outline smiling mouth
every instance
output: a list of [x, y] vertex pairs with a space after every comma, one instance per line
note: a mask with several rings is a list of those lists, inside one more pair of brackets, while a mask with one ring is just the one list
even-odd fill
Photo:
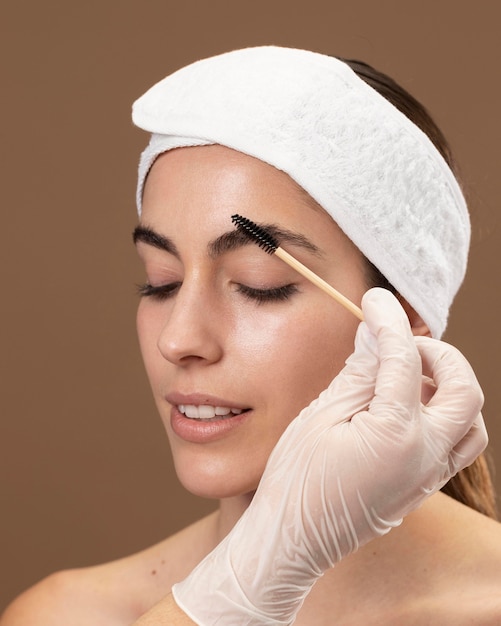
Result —
[[202, 421], [214, 421], [224, 419], [232, 418], [245, 412], [250, 409], [241, 409], [218, 406], [206, 405], [190, 405], [178, 405], [177, 408], [186, 418]]

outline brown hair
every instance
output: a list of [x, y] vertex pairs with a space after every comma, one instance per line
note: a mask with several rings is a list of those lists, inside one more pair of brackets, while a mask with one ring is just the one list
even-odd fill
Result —
[[[359, 77], [367, 83], [403, 113], [429, 137], [449, 165], [458, 180], [458, 170], [447, 141], [442, 132], [435, 123], [425, 107], [390, 77], [376, 70], [366, 63], [356, 60], [341, 59], [351, 67]], [[483, 453], [472, 465], [461, 471], [446, 484], [442, 489], [444, 493], [472, 508], [492, 518], [497, 520], [496, 500], [488, 465]], [[377, 286], [386, 288], [396, 294], [395, 289], [371, 262], [367, 261], [368, 265], [368, 282], [371, 287]]]

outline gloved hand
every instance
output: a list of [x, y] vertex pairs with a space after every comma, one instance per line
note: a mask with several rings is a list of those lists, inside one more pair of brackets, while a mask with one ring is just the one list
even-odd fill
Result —
[[[471, 367], [458, 351], [447, 344], [428, 338], [413, 338], [406, 315], [397, 300], [388, 291], [374, 289], [365, 294], [362, 304], [365, 320], [358, 329], [354, 352], [332, 384], [287, 427], [272, 453], [252, 502], [232, 531], [173, 592], [176, 602], [198, 625], [257, 626], [292, 623], [308, 591], [324, 571], [372, 539], [386, 533], [466, 465], [470, 465], [487, 445], [487, 437], [480, 411], [484, 399]], [[423, 376], [431, 378], [437, 391], [425, 405], [421, 403]]]

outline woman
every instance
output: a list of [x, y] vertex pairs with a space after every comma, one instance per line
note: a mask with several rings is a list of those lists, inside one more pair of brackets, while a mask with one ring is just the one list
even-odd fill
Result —
[[[501, 529], [495, 521], [492, 491], [483, 459], [475, 460], [487, 443], [480, 412], [482, 397], [470, 368], [458, 352], [438, 341], [445, 327], [449, 307], [464, 274], [469, 237], [469, 224], [462, 195], [445, 161], [450, 158], [444, 140], [423, 109], [390, 80], [360, 63], [347, 63], [305, 51], [266, 47], [233, 52], [189, 66], [158, 84], [135, 104], [134, 121], [153, 136], [141, 159], [138, 188], [139, 224], [133, 236], [147, 275], [137, 316], [141, 349], [159, 412], [165, 425], [179, 479], [193, 493], [221, 500], [219, 511], [141, 553], [113, 563], [54, 575], [19, 598], [7, 612], [1, 624], [283, 624], [492, 624], [500, 622]], [[363, 309], [364, 324], [276, 257], [267, 255], [232, 227], [231, 215], [238, 212], [267, 227], [291, 253]]]

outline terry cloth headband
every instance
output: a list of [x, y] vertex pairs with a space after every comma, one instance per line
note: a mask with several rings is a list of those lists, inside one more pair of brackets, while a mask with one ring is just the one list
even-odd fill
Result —
[[141, 156], [137, 189], [137, 204], [140, 213], [143, 189], [148, 171], [159, 154], [176, 147], [220, 144], [255, 157], [285, 172], [328, 212], [343, 231], [420, 315], [436, 339], [441, 336], [446, 326], [449, 308], [465, 274], [470, 236], [469, 216], [461, 189], [447, 164], [427, 136], [403, 114], [355, 74], [347, 64], [335, 58], [303, 50], [267, 46], [234, 51], [196, 62], [161, 80], [133, 104], [133, 122], [152, 134], [150, 143]]

